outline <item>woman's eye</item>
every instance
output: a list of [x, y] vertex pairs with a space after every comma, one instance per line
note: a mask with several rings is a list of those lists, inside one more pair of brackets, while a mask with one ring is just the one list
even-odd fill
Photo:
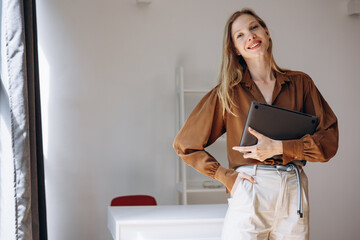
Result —
[[238, 34], [237, 37], [238, 38], [242, 37], [244, 35], [242, 34]]
[[256, 25], [254, 26], [250, 29], [255, 29], [259, 27]]

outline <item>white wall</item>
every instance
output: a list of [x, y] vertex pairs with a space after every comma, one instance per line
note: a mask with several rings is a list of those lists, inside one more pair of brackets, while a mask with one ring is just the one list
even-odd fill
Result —
[[267, 23], [275, 43], [275, 57], [280, 66], [307, 72], [313, 79], [338, 116], [340, 127], [340, 147], [337, 156], [327, 164], [309, 164], [306, 168], [310, 181], [311, 221], [311, 238], [319, 240], [356, 239], [360, 233], [360, 193], [358, 185], [360, 181], [360, 164], [357, 149], [360, 144], [359, 138], [360, 68], [360, 16], [347, 16], [347, 0], [308, 0], [304, 1], [282, 0], [267, 1], [239, 0], [155, 0], [148, 6], [135, 5], [135, 0], [37, 0], [39, 45], [41, 53], [40, 64], [46, 158], [45, 165], [49, 240], [111, 239], [106, 224], [106, 209], [112, 197], [118, 195], [144, 193], [154, 195], [160, 204], [176, 204], [175, 179], [175, 155], [171, 146], [175, 131], [174, 68], [181, 63], [184, 67], [187, 85], [204, 88], [214, 86], [219, 68], [223, 28], [228, 17], [232, 12], [246, 6], [254, 8]]

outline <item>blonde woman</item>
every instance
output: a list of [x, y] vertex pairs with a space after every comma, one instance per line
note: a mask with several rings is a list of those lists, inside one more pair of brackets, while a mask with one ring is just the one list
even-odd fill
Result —
[[[203, 97], [190, 115], [175, 139], [173, 145], [176, 152], [187, 164], [202, 173], [218, 180], [224, 184], [231, 195], [223, 229], [222, 240], [275, 239], [309, 239], [309, 215], [307, 178], [303, 169], [304, 162], [326, 162], [335, 155], [338, 147], [338, 129], [337, 118], [308, 75], [302, 72], [283, 69], [277, 66], [272, 55], [272, 41], [270, 33], [264, 21], [252, 9], [242, 9], [231, 16], [225, 26], [222, 61], [218, 85]], [[271, 139], [252, 129], [248, 130], [259, 140], [256, 145], [248, 147], [238, 147], [250, 104], [253, 100], [317, 116], [319, 121], [314, 135], [306, 135], [300, 139], [281, 141]], [[227, 133], [227, 149], [229, 166], [221, 166], [215, 158], [204, 150], [225, 132]]]

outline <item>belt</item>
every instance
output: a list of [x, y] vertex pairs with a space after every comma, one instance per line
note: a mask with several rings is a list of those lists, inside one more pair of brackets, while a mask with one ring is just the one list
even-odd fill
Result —
[[[298, 208], [297, 213], [299, 214], [300, 218], [303, 218], [303, 208], [302, 201], [301, 186], [301, 182], [300, 177], [299, 170], [297, 165], [293, 163], [290, 163], [286, 165], [256, 165], [256, 168], [262, 170], [284, 171], [291, 172], [291, 171], [295, 171], [297, 179], [298, 187]], [[240, 167], [255, 167], [252, 165], [244, 165]]]

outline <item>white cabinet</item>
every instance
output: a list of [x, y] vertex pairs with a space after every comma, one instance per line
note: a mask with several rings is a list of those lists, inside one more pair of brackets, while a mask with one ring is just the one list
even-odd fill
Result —
[[[176, 164], [176, 173], [177, 171], [176, 182], [177, 190], [179, 197], [179, 202], [183, 205], [197, 203], [207, 204], [216, 203], [226, 203], [227, 198], [229, 197], [226, 193], [225, 187], [218, 181], [202, 174], [185, 164], [182, 159], [178, 157]], [[178, 67], [175, 72], [176, 100], [176, 133], [180, 130], [189, 114], [205, 94], [211, 90], [209, 89], [193, 89], [184, 87], [184, 71], [183, 67]], [[219, 161], [222, 166], [227, 166], [226, 145], [226, 133], [216, 141], [216, 142], [206, 149], [211, 154]]]

